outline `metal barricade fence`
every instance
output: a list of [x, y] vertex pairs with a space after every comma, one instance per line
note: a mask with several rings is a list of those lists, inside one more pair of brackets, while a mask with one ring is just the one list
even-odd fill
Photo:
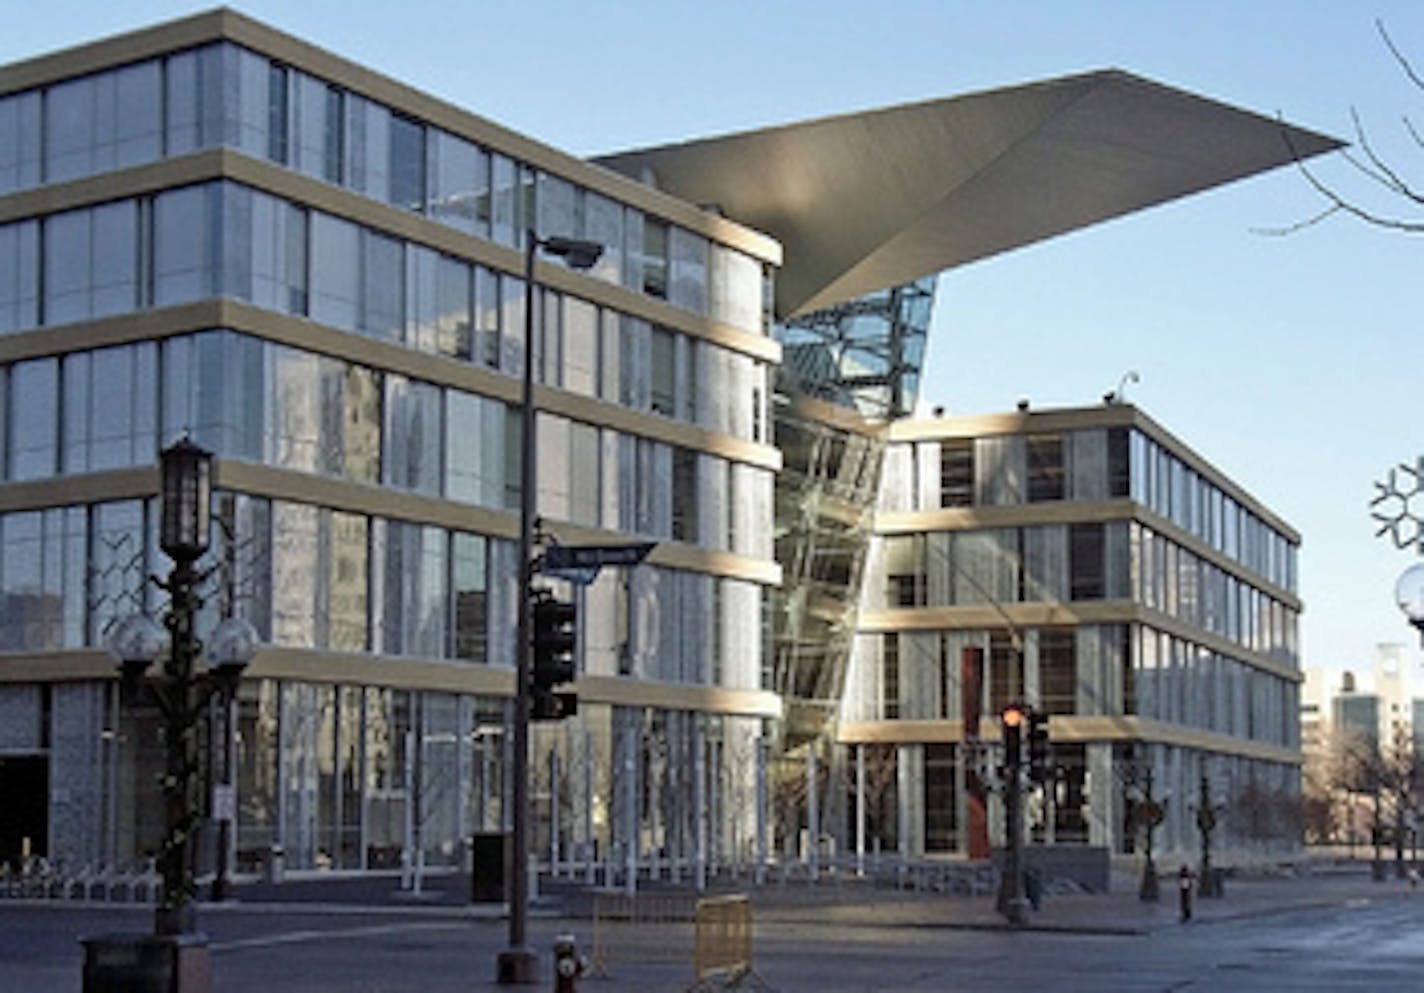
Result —
[[753, 967], [753, 925], [751, 901], [745, 894], [705, 898], [697, 902], [694, 961], [695, 979], [688, 992], [711, 990], [717, 988], [739, 988], [750, 978], [759, 989], [769, 989]]
[[693, 952], [698, 900], [695, 893], [679, 892], [675, 893], [598, 893], [594, 895], [593, 938], [591, 969], [593, 976], [610, 976], [610, 966], [620, 963], [632, 965], [686, 962]]

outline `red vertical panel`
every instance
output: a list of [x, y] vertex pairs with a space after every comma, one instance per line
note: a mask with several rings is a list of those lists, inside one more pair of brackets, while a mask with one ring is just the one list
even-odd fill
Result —
[[961, 657], [961, 714], [963, 726], [962, 751], [965, 764], [967, 823], [967, 850], [970, 859], [987, 860], [992, 854], [988, 833], [987, 806], [987, 792], [979, 775], [979, 735], [984, 665], [984, 651], [978, 647], [965, 647]]

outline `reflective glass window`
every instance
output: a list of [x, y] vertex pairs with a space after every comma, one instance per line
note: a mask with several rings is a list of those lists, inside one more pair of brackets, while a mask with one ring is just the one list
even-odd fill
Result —
[[382, 373], [355, 365], [340, 364], [340, 437], [341, 459], [339, 471], [345, 478], [364, 483], [377, 483], [380, 475], [382, 412]]
[[399, 342], [404, 337], [404, 242], [361, 228], [360, 310], [356, 329], [372, 337]]
[[599, 349], [599, 310], [591, 303], [572, 297], [564, 297], [562, 386], [567, 389], [588, 396], [596, 396], [597, 364]]
[[340, 91], [302, 72], [291, 71], [293, 153], [291, 165], [302, 173], [328, 182], [341, 183], [340, 162]]
[[441, 450], [442, 442], [441, 390], [433, 385], [391, 374], [386, 376], [385, 435], [385, 457], [383, 461], [383, 483], [439, 496], [442, 478]]
[[7, 388], [8, 409], [6, 418], [9, 431], [9, 478], [13, 481], [45, 478], [55, 475], [58, 466], [59, 422], [58, 359], [44, 358], [15, 363], [10, 366]]
[[318, 584], [313, 580], [319, 573], [318, 507], [284, 501], [272, 501], [272, 640], [275, 645], [311, 648], [317, 647], [316, 628]]
[[425, 208], [426, 192], [425, 171], [426, 167], [425, 128], [420, 122], [393, 114], [390, 119], [390, 159], [389, 172], [390, 186], [388, 202], [403, 209], [421, 212]]
[[599, 243], [603, 248], [602, 255], [588, 273], [595, 278], [614, 284], [619, 284], [623, 261], [624, 223], [624, 209], [620, 203], [590, 191], [584, 191], [583, 228], [582, 237]]
[[481, 169], [488, 170], [488, 156], [473, 144], [446, 132], [430, 129], [429, 134], [430, 167], [427, 212], [432, 219], [469, 234], [484, 234], [478, 218], [478, 191], [487, 189], [488, 179], [479, 175]]
[[391, 114], [387, 109], [371, 101], [348, 93], [345, 99], [347, 185], [356, 191], [383, 202], [387, 200], [390, 192], [389, 183]]
[[144, 608], [143, 596], [149, 567], [145, 552], [143, 502], [136, 500], [101, 503], [90, 509], [91, 533], [89, 544], [89, 644], [98, 645], [103, 643], [112, 625], [118, 620]]
[[63, 372], [64, 412], [64, 471], [68, 473], [113, 469], [152, 463], [157, 449], [157, 344], [149, 342], [70, 354], [64, 357]]
[[44, 311], [47, 324], [61, 324], [88, 318], [88, 292], [90, 269], [90, 252], [92, 241], [90, 210], [84, 209], [52, 215], [45, 220]]
[[[112, 87], [99, 86], [97, 107], [101, 128], [96, 156], [98, 171], [135, 165], [157, 160], [161, 154], [161, 75], [159, 61], [153, 60], [119, 69], [105, 75], [112, 79]], [[112, 124], [103, 124], [106, 117]]]
[[[570, 181], [540, 171], [536, 177], [536, 208], [537, 212], [536, 231], [540, 237], [558, 236], [577, 237], [582, 226], [576, 212], [577, 190]], [[564, 264], [562, 259], [551, 259], [559, 264]]]
[[[60, 510], [9, 513], [0, 517], [0, 599], [6, 608], [0, 616], [0, 650], [45, 650], [63, 647], [65, 643], [65, 598], [64, 513]], [[83, 571], [69, 579], [82, 585]]]
[[406, 806], [408, 799], [406, 787], [407, 735], [412, 727], [409, 691], [369, 687], [365, 696], [364, 748], [366, 812], [364, 816], [367, 869], [389, 869], [401, 867], [405, 841]]
[[1070, 593], [1072, 600], [1102, 599], [1106, 592], [1106, 570], [1104, 525], [1099, 523], [1069, 525], [1069, 553]]
[[590, 527], [600, 526], [600, 504], [602, 465], [602, 449], [599, 429], [591, 425], [573, 422], [570, 427], [569, 451], [568, 458], [570, 478], [573, 482], [569, 494], [569, 520]]
[[95, 76], [88, 76], [62, 82], [48, 88], [45, 97], [45, 176], [48, 182], [58, 182], [91, 174], [94, 170], [95, 92]]
[[487, 662], [488, 619], [489, 611], [487, 570], [488, 566], [487, 541], [483, 536], [456, 532], [452, 538], [453, 657], [479, 663]]
[[188, 302], [216, 295], [222, 243], [222, 235], [219, 209], [223, 186], [215, 183], [169, 190], [155, 197], [153, 207], [153, 285], [154, 305], [161, 306]]
[[41, 145], [41, 95], [39, 90], [0, 97], [0, 194], [36, 186], [40, 181]]
[[318, 357], [313, 354], [286, 347], [268, 346], [268, 367], [270, 376], [267, 457], [265, 461], [281, 467], [311, 472], [318, 468], [321, 422], [321, 396]]
[[346, 330], [356, 330], [359, 300], [361, 249], [360, 229], [354, 224], [320, 213], [311, 216], [311, 317], [316, 321]]
[[447, 498], [473, 504], [482, 504], [482, 483], [483, 398], [456, 389], [447, 389], [445, 393], [446, 405], [445, 428], [445, 455], [446, 461], [444, 493]]
[[553, 290], [542, 289], [537, 291], [538, 309], [535, 315], [535, 338], [536, 380], [540, 383], [553, 386], [562, 386], [562, 347], [561, 320], [562, 314], [561, 295]]
[[445, 634], [448, 613], [447, 588], [447, 536], [442, 529], [388, 520], [376, 520], [373, 535], [374, 573], [380, 585], [376, 630], [380, 641], [375, 647], [378, 652], [440, 658], [446, 654]]
[[346, 143], [345, 132], [345, 93], [335, 86], [326, 86], [325, 104], [322, 177], [329, 182], [338, 184], [342, 182], [345, 175]]
[[1028, 466], [1028, 498], [1029, 502], [1059, 500], [1064, 498], [1065, 473], [1064, 448], [1061, 436], [1053, 435], [1027, 436], [1026, 443]]
[[698, 314], [705, 314], [707, 309], [708, 256], [709, 246], [706, 239], [682, 228], [672, 227], [669, 250], [670, 262], [670, 273], [668, 283], [668, 301]]
[[974, 447], [971, 439], [957, 441], [951, 440], [940, 442], [941, 477], [941, 495], [940, 506], [945, 507], [965, 507], [973, 505], [974, 459]]
[[674, 365], [675, 351], [674, 334], [665, 328], [653, 327], [651, 333], [650, 384], [650, 401], [652, 412], [671, 418], [676, 415], [675, 369]]
[[201, 107], [204, 90], [200, 83], [200, 58], [211, 48], [174, 54], [165, 60], [164, 127], [166, 153], [171, 156], [186, 154], [202, 146]]
[[262, 461], [268, 408], [263, 342], [256, 339], [226, 331], [216, 331], [164, 340], [162, 347], [163, 411], [163, 438], [191, 432], [194, 440], [220, 456]]
[[437, 286], [438, 253], [422, 246], [411, 244], [406, 246], [405, 287], [405, 317], [404, 342], [410, 347], [427, 352], [435, 353], [439, 302]]
[[369, 523], [366, 516], [332, 511], [330, 515], [327, 551], [328, 560], [325, 568], [328, 627], [325, 647], [337, 651], [358, 652], [366, 650], [368, 642], [368, 585]]
[[[224, 270], [229, 284], [227, 291], [260, 307], [303, 316], [308, 307], [307, 212], [280, 199], [252, 191], [250, 198], [250, 237], [244, 239], [239, 233], [230, 233], [224, 238], [228, 259]], [[240, 280], [239, 286], [230, 285], [234, 279]]]
[[498, 274], [482, 266], [476, 266], [475, 271], [474, 332], [473, 361], [490, 368], [498, 368], [500, 357], [500, 278]]
[[500, 352], [498, 368], [513, 376], [522, 375], [524, 364], [524, 341], [526, 300], [524, 280], [508, 275], [499, 275], [500, 291], [499, 295], [500, 311]]
[[[231, 45], [222, 46], [224, 109], [228, 115], [236, 108], [236, 132], [224, 136], [223, 141], [256, 158], [267, 158], [278, 152], [284, 157], [276, 161], [284, 161], [287, 147], [285, 130], [286, 116], [285, 71], [273, 66], [266, 58]], [[280, 127], [274, 135], [271, 128], [275, 121]]]
[[666, 298], [668, 294], [668, 271], [669, 227], [667, 223], [656, 218], [644, 216], [642, 238], [642, 268], [641, 287], [644, 293], [657, 298]]
[[495, 153], [492, 157], [492, 178], [491, 237], [496, 243], [511, 246], [518, 244], [516, 233], [516, 164], [508, 157]]
[[94, 207], [92, 213], [92, 234], [93, 238], [90, 315], [98, 317], [129, 312], [139, 306], [139, 226], [137, 201], [128, 200]]
[[50, 216], [45, 223], [44, 311], [46, 324], [60, 324], [132, 311], [138, 303], [138, 213], [135, 201], [120, 202]]
[[35, 221], [23, 221], [18, 223], [0, 225], [0, 334], [35, 327], [39, 321], [39, 224]]
[[440, 256], [436, 276], [437, 309], [436, 314], [436, 350], [441, 354], [465, 360], [474, 359], [472, 312], [473, 279], [471, 265], [447, 256]]

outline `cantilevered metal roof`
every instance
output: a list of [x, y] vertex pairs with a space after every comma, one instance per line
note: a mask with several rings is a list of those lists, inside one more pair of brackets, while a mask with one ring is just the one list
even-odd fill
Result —
[[1340, 147], [1337, 140], [1116, 70], [1107, 70], [968, 95], [609, 155], [596, 161], [636, 178], [650, 177], [662, 189], [777, 237], [786, 248], [786, 261], [777, 278], [777, 315], [785, 319], [1150, 206]]

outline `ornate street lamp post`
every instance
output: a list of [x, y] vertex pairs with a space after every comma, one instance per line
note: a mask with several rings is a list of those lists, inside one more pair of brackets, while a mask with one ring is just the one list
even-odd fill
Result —
[[[129, 703], [151, 703], [161, 716], [165, 749], [163, 778], [164, 836], [157, 860], [162, 883], [152, 938], [113, 936], [86, 940], [84, 991], [140, 989], [190, 992], [211, 990], [211, 968], [205, 936], [196, 931], [191, 853], [200, 818], [195, 795], [198, 763], [197, 726], [213, 698], [230, 705], [243, 672], [257, 648], [257, 634], [250, 622], [233, 616], [221, 621], [212, 633], [207, 651], [195, 632], [195, 619], [204, 601], [197, 588], [212, 574], [194, 569], [209, 544], [212, 455], [185, 438], [160, 453], [161, 503], [159, 545], [174, 563], [167, 579], [151, 579], [170, 596], [163, 627], [141, 613], [118, 622], [107, 644], [120, 666], [122, 698]], [[147, 679], [148, 669], [162, 656], [163, 662], [157, 678]]]
[[1221, 804], [1214, 803], [1210, 794], [1210, 782], [1208, 776], [1204, 773], [1200, 776], [1199, 797], [1195, 813], [1195, 817], [1201, 844], [1201, 856], [1199, 870], [1199, 892], [1202, 897], [1218, 897], [1222, 896], [1219, 876], [1212, 865], [1211, 856], [1211, 836], [1218, 823], [1218, 813], [1222, 808]]

